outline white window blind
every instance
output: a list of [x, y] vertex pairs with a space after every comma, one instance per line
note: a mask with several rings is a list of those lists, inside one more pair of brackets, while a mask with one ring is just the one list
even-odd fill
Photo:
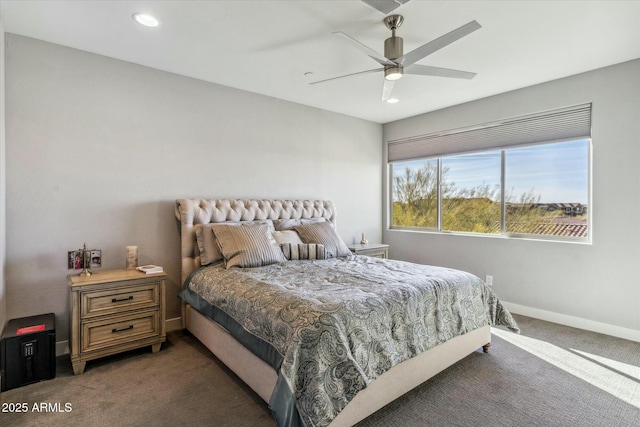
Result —
[[575, 138], [590, 137], [591, 130], [591, 103], [589, 103], [540, 113], [454, 130], [392, 141], [388, 143], [388, 162], [470, 152], [489, 149], [498, 149], [548, 141], [557, 141]]

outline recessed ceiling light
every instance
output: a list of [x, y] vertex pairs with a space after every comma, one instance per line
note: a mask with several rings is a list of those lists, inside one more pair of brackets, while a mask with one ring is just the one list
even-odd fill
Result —
[[399, 99], [395, 98], [391, 98], [386, 101], [386, 102], [392, 104], [399, 102]]
[[135, 13], [131, 16], [134, 20], [142, 25], [149, 27], [155, 27], [159, 25], [159, 21], [157, 19], [150, 15], [142, 13]]

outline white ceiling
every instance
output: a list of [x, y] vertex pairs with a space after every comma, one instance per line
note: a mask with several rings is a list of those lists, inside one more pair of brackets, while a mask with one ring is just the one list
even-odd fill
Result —
[[[405, 20], [397, 35], [404, 38], [405, 53], [473, 20], [478, 20], [482, 28], [420, 61], [420, 64], [471, 71], [479, 74], [472, 80], [406, 75], [395, 84], [394, 94], [401, 102], [393, 104], [381, 103], [382, 73], [361, 75], [316, 85], [308, 82], [380, 67], [372, 59], [331, 34], [340, 30], [382, 54], [384, 39], [391, 35], [382, 22], [384, 15], [358, 0], [270, 1], [34, 1], [2, 0], [0, 4], [0, 13], [7, 32], [31, 37], [179, 74], [377, 122], [384, 123], [457, 104], [634, 59], [640, 57], [640, 0], [607, 1], [435, 1], [413, 0], [393, 11], [404, 16]], [[153, 28], [142, 27], [130, 18], [134, 12], [148, 12], [160, 20], [160, 26]]]

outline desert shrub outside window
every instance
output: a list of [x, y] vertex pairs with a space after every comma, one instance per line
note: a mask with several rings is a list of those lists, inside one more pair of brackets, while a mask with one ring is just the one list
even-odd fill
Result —
[[[389, 143], [391, 211], [390, 228], [541, 238], [545, 239], [590, 241], [590, 158], [591, 154], [590, 121], [591, 104], [536, 115], [516, 118], [494, 125], [479, 126], [470, 131], [462, 130]], [[507, 138], [513, 137], [513, 122], [517, 127], [530, 126], [510, 144]], [[537, 137], [530, 134], [553, 126], [558, 127]], [[415, 154], [438, 154], [419, 158]], [[506, 123], [512, 126], [501, 133]], [[479, 130], [484, 134], [470, 135]], [[455, 153], [441, 153], [448, 149]]]
[[442, 157], [441, 190], [441, 209], [442, 213], [441, 230], [446, 231], [483, 233], [494, 234], [500, 232], [501, 210], [501, 159], [500, 152], [492, 151], [465, 155]]

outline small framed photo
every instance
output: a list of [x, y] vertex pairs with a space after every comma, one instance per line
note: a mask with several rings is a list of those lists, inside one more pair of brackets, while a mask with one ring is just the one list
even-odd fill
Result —
[[82, 250], [76, 250], [74, 251], [68, 251], [68, 269], [78, 270], [83, 268], [83, 255]]
[[90, 267], [93, 268], [100, 268], [101, 266], [101, 250], [90, 250], [90, 261]]

